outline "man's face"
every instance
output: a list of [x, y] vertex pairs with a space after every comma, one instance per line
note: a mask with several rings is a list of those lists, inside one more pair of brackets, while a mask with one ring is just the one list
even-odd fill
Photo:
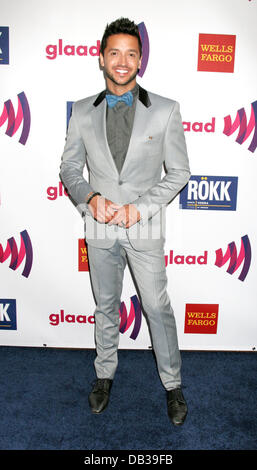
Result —
[[120, 87], [124, 87], [127, 89], [132, 89], [135, 85], [136, 81], [136, 77], [138, 70], [141, 66], [141, 60], [138, 40], [136, 37], [126, 34], [117, 34], [110, 36], [107, 40], [107, 45], [104, 51], [104, 55], [100, 54], [100, 64], [104, 69], [108, 86], [112, 89], [112, 84]]

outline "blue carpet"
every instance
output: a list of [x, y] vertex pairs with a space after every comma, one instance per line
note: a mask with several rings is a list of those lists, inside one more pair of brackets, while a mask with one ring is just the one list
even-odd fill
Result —
[[119, 350], [119, 364], [112, 390], [110, 403], [106, 411], [100, 415], [91, 415], [88, 404], [88, 394], [95, 378], [93, 364], [95, 353], [91, 350], [73, 350], [9, 347], [1, 347], [0, 405], [0, 450], [7, 450], [164, 450], [257, 450], [257, 418], [257, 399], [256, 353], [182, 351], [184, 395], [188, 403], [189, 413], [184, 426], [177, 428], [170, 423], [166, 410], [166, 396], [158, 375], [152, 351]]

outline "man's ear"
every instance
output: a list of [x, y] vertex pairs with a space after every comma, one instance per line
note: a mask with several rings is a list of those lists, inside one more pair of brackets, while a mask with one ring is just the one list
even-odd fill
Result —
[[139, 61], [138, 69], [142, 68], [141, 67], [142, 61], [142, 54]]
[[100, 53], [99, 58], [100, 63], [101, 67], [104, 67], [104, 58], [102, 54], [103, 53]]

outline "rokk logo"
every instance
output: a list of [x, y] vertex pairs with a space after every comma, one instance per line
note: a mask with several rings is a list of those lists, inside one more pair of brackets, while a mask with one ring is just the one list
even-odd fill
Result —
[[0, 329], [3, 330], [16, 330], [17, 328], [16, 311], [16, 300], [14, 299], [0, 299]]
[[180, 193], [180, 209], [194, 209], [217, 210], [225, 210], [236, 211], [237, 197], [238, 177], [222, 176], [208, 176], [192, 175], [187, 185]]
[[218, 72], [233, 73], [234, 71], [235, 50], [236, 36], [234, 35], [208, 34], [199, 34], [198, 62], [198, 66], [197, 70], [200, 71]]
[[23, 122], [22, 132], [19, 141], [21, 144], [25, 145], [29, 136], [31, 120], [30, 110], [27, 98], [24, 92], [22, 92], [17, 95], [18, 97], [18, 107], [16, 117], [15, 114], [14, 107], [10, 99], [5, 102], [2, 114], [0, 117], [0, 128], [7, 120], [7, 128], [5, 134], [12, 138], [22, 124]]
[[5, 64], [9, 64], [9, 27], [1, 27], [0, 25], [0, 65]]
[[10, 256], [11, 258], [9, 268], [15, 271], [19, 266], [25, 258], [25, 264], [22, 273], [23, 276], [27, 278], [29, 277], [32, 266], [33, 258], [33, 253], [32, 244], [28, 233], [25, 229], [24, 231], [20, 233], [21, 238], [21, 242], [19, 251], [14, 237], [9, 238], [6, 246], [5, 251], [0, 243], [0, 263], [5, 262]]
[[230, 242], [224, 255], [222, 249], [216, 250], [216, 260], [215, 264], [217, 267], [221, 267], [229, 261], [229, 265], [226, 272], [232, 275], [238, 270], [242, 263], [243, 263], [242, 269], [238, 278], [239, 280], [244, 281], [248, 273], [251, 263], [251, 248], [250, 241], [247, 235], [241, 237], [241, 246], [240, 251], [238, 256], [235, 242]]
[[228, 136], [232, 135], [239, 128], [238, 134], [236, 140], [237, 143], [241, 144], [245, 142], [252, 132], [254, 130], [251, 142], [248, 148], [249, 151], [254, 152], [257, 146], [257, 101], [254, 101], [251, 105], [251, 113], [250, 118], [247, 124], [247, 118], [246, 113], [244, 108], [239, 109], [237, 112], [236, 117], [233, 123], [230, 115], [229, 115], [224, 118], [224, 128], [223, 133]]
[[184, 333], [207, 334], [216, 334], [217, 332], [218, 314], [219, 304], [186, 304], [185, 320]]
[[142, 313], [140, 303], [138, 297], [135, 295], [130, 298], [131, 303], [129, 315], [126, 306], [124, 302], [121, 303], [119, 311], [120, 317], [120, 333], [125, 333], [129, 328], [134, 321], [134, 325], [133, 330], [130, 335], [130, 339], [136, 340], [140, 330], [142, 319]]

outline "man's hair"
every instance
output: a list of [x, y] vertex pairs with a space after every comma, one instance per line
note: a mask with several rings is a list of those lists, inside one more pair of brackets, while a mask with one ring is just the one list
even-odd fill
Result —
[[101, 54], [104, 55], [104, 51], [107, 45], [107, 41], [108, 37], [117, 34], [128, 34], [132, 36], [134, 36], [138, 39], [140, 54], [141, 57], [142, 53], [142, 45], [141, 38], [139, 32], [138, 27], [134, 22], [122, 17], [112, 22], [111, 24], [107, 25], [102, 38], [100, 49]]

